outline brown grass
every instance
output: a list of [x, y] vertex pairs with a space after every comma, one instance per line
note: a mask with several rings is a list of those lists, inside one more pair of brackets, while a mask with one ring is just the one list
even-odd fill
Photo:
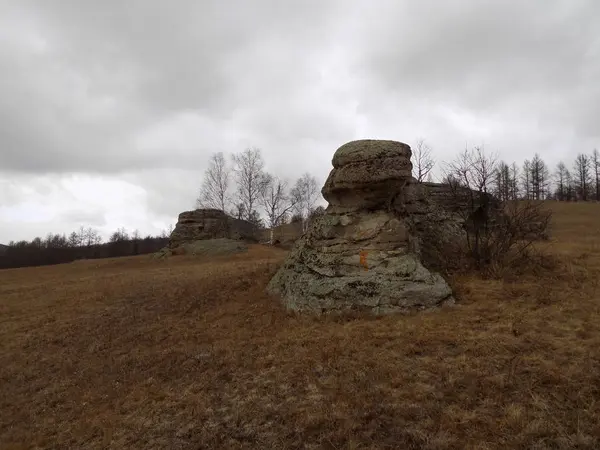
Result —
[[600, 204], [553, 204], [555, 215], [554, 237], [549, 249], [558, 263], [552, 272], [501, 281], [464, 277], [454, 280], [461, 302], [456, 308], [406, 317], [317, 319], [288, 315], [263, 289], [286, 251], [256, 246], [247, 254], [209, 260], [180, 257], [160, 262], [143, 257], [81, 262], [50, 267], [0, 271], [0, 448], [175, 448], [471, 449], [600, 449], [600, 219]]

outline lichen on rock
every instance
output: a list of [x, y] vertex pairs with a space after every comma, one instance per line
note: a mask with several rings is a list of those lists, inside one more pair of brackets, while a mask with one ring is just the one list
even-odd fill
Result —
[[453, 301], [451, 288], [440, 274], [428, 270], [421, 261], [419, 223], [437, 216], [440, 233], [446, 233], [455, 228], [446, 215], [429, 202], [425, 191], [412, 177], [411, 151], [408, 145], [396, 141], [362, 140], [347, 143], [337, 150], [332, 161], [333, 167], [322, 189], [322, 194], [329, 204], [324, 215], [314, 220], [309, 229], [298, 241], [286, 260], [268, 285], [269, 293], [280, 295], [286, 307], [293, 310], [320, 313], [358, 310], [381, 314], [434, 308]]

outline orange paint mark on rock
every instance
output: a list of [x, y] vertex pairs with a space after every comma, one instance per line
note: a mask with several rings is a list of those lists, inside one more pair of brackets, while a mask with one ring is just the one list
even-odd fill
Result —
[[361, 266], [363, 266], [365, 270], [368, 270], [367, 258], [368, 252], [365, 250], [361, 250], [360, 255], [360, 262]]

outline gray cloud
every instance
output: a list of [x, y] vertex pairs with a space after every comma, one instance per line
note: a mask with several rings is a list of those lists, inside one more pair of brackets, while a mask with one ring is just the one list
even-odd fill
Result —
[[[348, 140], [366, 137], [399, 139], [411, 144], [425, 136], [439, 159], [447, 159], [466, 145], [484, 144], [507, 160], [520, 162], [537, 151], [551, 164], [600, 145], [596, 118], [600, 113], [600, 32], [596, 25], [600, 4], [592, 0], [470, 1], [412, 1], [380, 0], [279, 2], [274, 0], [242, 1], [178, 1], [169, 3], [147, 0], [88, 2], [77, 0], [23, 0], [19, 2], [0, 2], [0, 194], [3, 235], [46, 231], [48, 226], [70, 229], [83, 219], [108, 228], [118, 223], [150, 232], [173, 221], [179, 211], [192, 206], [209, 153], [214, 151], [235, 152], [249, 146], [262, 147], [269, 170], [291, 181], [305, 170], [325, 179], [334, 149]], [[84, 184], [95, 206], [87, 208], [81, 198], [75, 202], [81, 213], [67, 207]], [[35, 204], [47, 208], [44, 221], [27, 218]], [[77, 173], [87, 181], [69, 182]], [[134, 209], [126, 201], [136, 201]]]
[[73, 209], [62, 213], [59, 219], [61, 222], [72, 223], [77, 224], [77, 223], [81, 224], [85, 226], [98, 227], [104, 227], [107, 223], [102, 210], [88, 211], [84, 211], [77, 209]]
[[84, 7], [77, 1], [24, 2], [11, 19], [23, 25], [12, 29], [14, 35], [21, 36], [21, 46], [4, 52], [4, 71], [10, 75], [1, 110], [5, 133], [6, 168], [27, 171], [116, 171], [123, 169], [174, 166], [187, 167], [190, 161], [200, 165], [199, 152], [208, 152], [219, 139], [218, 129], [196, 142], [196, 152], [183, 154], [180, 161], [165, 153], [179, 150], [139, 144], [139, 134], [188, 111], [219, 128], [235, 128], [234, 116], [251, 117], [253, 121], [289, 110], [286, 120], [295, 125], [295, 130], [303, 130], [316, 105], [302, 105], [304, 110], [295, 110], [288, 100], [299, 102], [318, 80], [319, 45], [327, 43], [329, 14], [336, 3], [325, 9], [314, 1], [284, 9], [273, 2], [243, 2], [227, 7], [218, 2], [181, 1], [174, 5], [157, 2], [90, 2]]
[[[592, 1], [504, 2], [485, 0], [480, 2], [452, 1], [442, 3], [427, 0], [408, 3], [402, 14], [381, 14], [380, 10], [365, 11], [373, 21], [379, 19], [379, 29], [370, 40], [363, 41], [359, 51], [364, 57], [359, 68], [370, 86], [377, 86], [381, 95], [388, 94], [399, 99], [414, 100], [446, 106], [500, 124], [492, 142], [502, 145], [501, 151], [514, 158], [524, 151], [533, 152], [546, 150], [538, 144], [545, 136], [561, 134], [570, 135], [573, 146], [582, 145], [577, 151], [589, 151], [584, 147], [599, 139], [599, 130], [591, 123], [600, 111], [600, 89], [596, 81], [600, 75], [600, 37], [596, 19], [600, 14], [600, 4]], [[529, 148], [511, 149], [509, 136], [503, 137], [502, 127], [516, 134], [524, 122], [528, 124]], [[370, 104], [364, 109], [365, 114], [376, 114], [377, 104]], [[392, 11], [396, 6], [387, 1]], [[570, 150], [562, 148], [563, 155]]]

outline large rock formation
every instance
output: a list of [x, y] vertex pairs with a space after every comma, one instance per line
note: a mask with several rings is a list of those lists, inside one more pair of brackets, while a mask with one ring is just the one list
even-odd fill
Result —
[[412, 177], [411, 151], [408, 145], [394, 141], [362, 140], [347, 143], [338, 149], [333, 158], [333, 168], [322, 190], [323, 196], [329, 203], [325, 214], [314, 221], [305, 235], [298, 241], [285, 262], [270, 282], [268, 288], [269, 292], [280, 295], [289, 309], [321, 313], [333, 311], [364, 310], [377, 314], [381, 314], [431, 308], [453, 302], [451, 289], [444, 279], [424, 266], [421, 257], [425, 236], [436, 235], [437, 240], [452, 240], [460, 231], [460, 225], [428, 199], [426, 188]]
[[225, 238], [237, 240], [256, 241], [257, 237], [257, 231], [255, 226], [249, 222], [231, 217], [220, 210], [214, 209], [195, 209], [197, 210], [183, 212], [179, 214], [178, 221], [170, 237], [169, 248], [174, 248], [179, 247], [183, 244], [199, 240]]

